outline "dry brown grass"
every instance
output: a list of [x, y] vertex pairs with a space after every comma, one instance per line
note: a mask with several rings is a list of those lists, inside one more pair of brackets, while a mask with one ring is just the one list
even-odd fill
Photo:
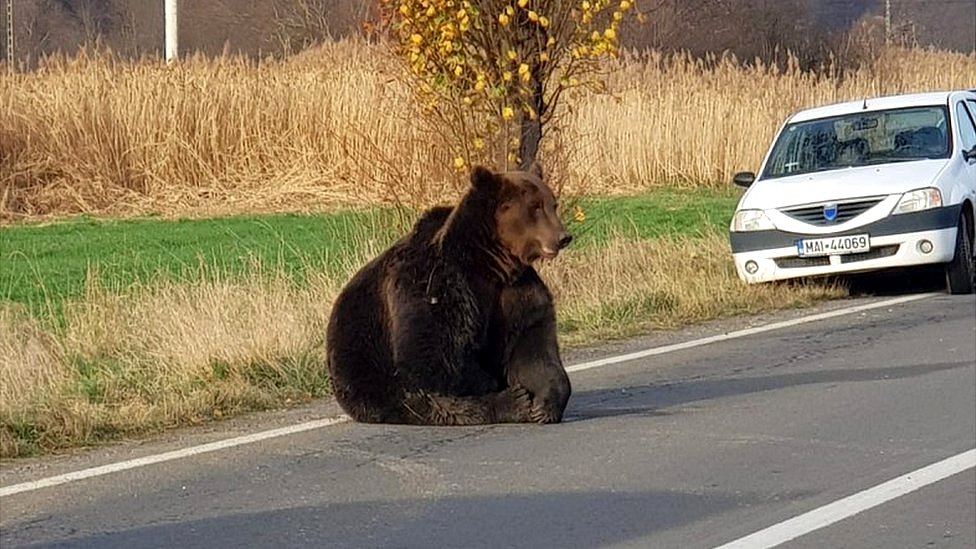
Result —
[[[7, 457], [98, 442], [107, 438], [143, 433], [175, 425], [193, 423], [241, 411], [284, 405], [327, 394], [327, 379], [323, 363], [324, 335], [330, 304], [348, 273], [332, 279], [321, 274], [301, 289], [282, 278], [190, 283], [157, 282], [121, 296], [94, 289], [68, 307], [62, 327], [46, 326], [8, 306], [0, 306], [0, 454]], [[642, 241], [613, 240], [607, 247], [569, 252], [542, 270], [557, 298], [562, 341], [570, 346], [642, 331], [750, 311], [764, 311], [805, 305], [816, 299], [841, 295], [836, 289], [815, 286], [798, 289], [779, 286], [747, 287], [739, 283], [727, 258], [727, 242], [717, 234], [706, 238]], [[367, 250], [362, 257], [348, 259], [348, 272], [378, 250]]]
[[[191, 59], [171, 68], [155, 60], [132, 64], [97, 55], [55, 60], [33, 74], [0, 74], [0, 222], [40, 215], [85, 212], [125, 215], [148, 212], [204, 214], [246, 210], [296, 210], [401, 199], [422, 206], [455, 194], [458, 176], [446, 169], [451, 159], [413, 122], [409, 95], [392, 75], [378, 48], [355, 40], [334, 43], [289, 59], [256, 64], [234, 59]], [[757, 167], [768, 140], [787, 112], [804, 105], [884, 93], [970, 86], [976, 81], [976, 55], [888, 49], [865, 68], [845, 75], [820, 76], [768, 67], [742, 68], [729, 59], [705, 63], [654, 54], [626, 56], [612, 71], [609, 84], [615, 97], [567, 98], [561, 142], [566, 164], [558, 171], [566, 175], [567, 191], [625, 192], [662, 184], [727, 185], [732, 171]]]
[[647, 240], [612, 239], [609, 244], [583, 254], [570, 254], [546, 267], [542, 273], [550, 283], [557, 302], [562, 339], [567, 345], [578, 345], [606, 339], [630, 336], [656, 329], [666, 329], [722, 317], [810, 305], [816, 301], [847, 295], [843, 289], [835, 286], [814, 284], [791, 287], [784, 285], [745, 285], [738, 279], [729, 257], [728, 243], [726, 237], [713, 233], [700, 238], [678, 238]]
[[0, 457], [89, 443], [119, 435], [144, 432], [179, 424], [189, 424], [245, 410], [261, 409], [327, 394], [326, 375], [320, 359], [326, 314], [336, 287], [324, 278], [303, 289], [295, 288], [290, 281], [253, 278], [241, 281], [186, 283], [161, 282], [126, 295], [114, 295], [94, 290], [66, 310], [63, 329], [39, 325], [37, 321], [0, 305], [0, 397]]

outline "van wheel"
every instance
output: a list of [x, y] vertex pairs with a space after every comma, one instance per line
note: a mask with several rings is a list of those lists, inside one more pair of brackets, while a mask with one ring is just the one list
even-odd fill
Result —
[[971, 294], [974, 290], [974, 271], [973, 244], [967, 216], [963, 215], [960, 219], [955, 246], [954, 257], [945, 267], [947, 289], [950, 294]]

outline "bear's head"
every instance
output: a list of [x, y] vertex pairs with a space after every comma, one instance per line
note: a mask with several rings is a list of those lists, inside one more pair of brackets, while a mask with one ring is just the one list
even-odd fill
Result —
[[534, 161], [529, 169], [496, 173], [484, 167], [476, 166], [471, 173], [471, 181], [474, 192], [494, 196], [495, 233], [498, 242], [513, 259], [526, 266], [540, 259], [552, 259], [571, 242], [572, 238], [565, 229], [559, 217], [555, 196], [543, 179], [542, 168]]

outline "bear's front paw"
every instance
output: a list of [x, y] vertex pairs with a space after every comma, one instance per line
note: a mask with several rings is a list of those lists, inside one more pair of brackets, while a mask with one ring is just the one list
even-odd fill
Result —
[[517, 384], [509, 387], [502, 393], [504, 397], [502, 406], [500, 406], [499, 413], [500, 418], [515, 422], [532, 422], [536, 421], [532, 417], [533, 407], [532, 395], [526, 388]]
[[541, 424], [558, 423], [561, 419], [547, 402], [543, 400], [535, 400], [533, 403], [530, 415], [532, 421]]
[[532, 394], [524, 386], [517, 384], [511, 386], [507, 389], [509, 394], [510, 394], [513, 402], [518, 408], [526, 408], [528, 409], [532, 407]]

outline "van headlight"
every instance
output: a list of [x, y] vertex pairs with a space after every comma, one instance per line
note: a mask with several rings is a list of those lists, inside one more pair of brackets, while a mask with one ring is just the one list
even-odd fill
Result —
[[942, 206], [942, 196], [940, 190], [933, 187], [918, 189], [903, 194], [899, 201], [892, 212], [892, 214], [900, 214], [920, 211]]
[[775, 227], [771, 220], [767, 217], [763, 210], [753, 209], [743, 209], [735, 212], [731, 226], [732, 232], [741, 232], [767, 230], [773, 230]]

